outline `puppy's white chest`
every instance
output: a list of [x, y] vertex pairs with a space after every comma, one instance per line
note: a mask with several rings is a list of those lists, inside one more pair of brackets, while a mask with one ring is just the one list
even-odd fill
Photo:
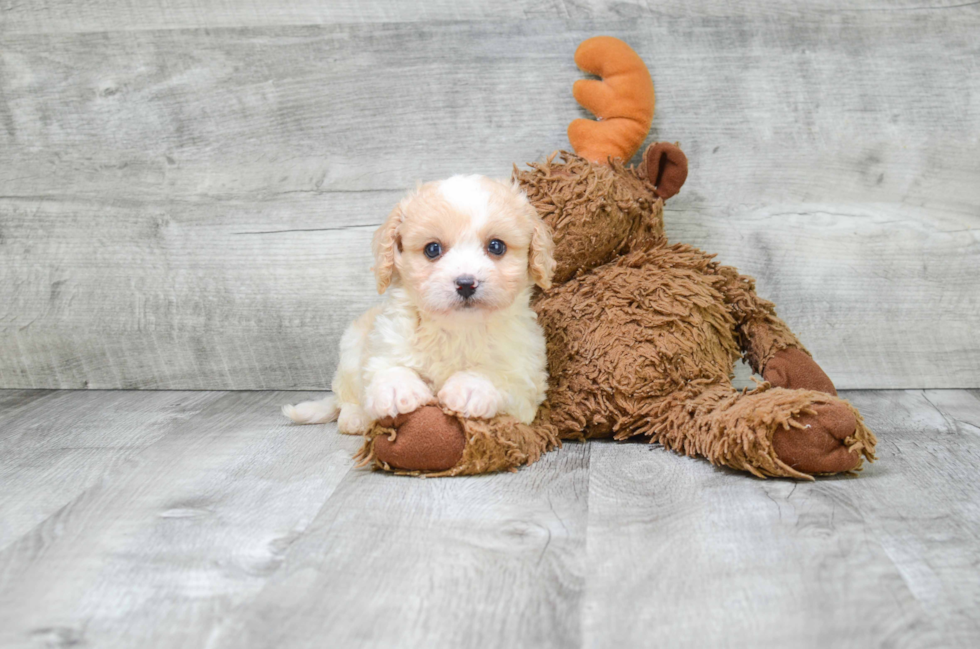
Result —
[[433, 327], [420, 328], [416, 338], [415, 356], [419, 373], [438, 387], [442, 385], [452, 374], [462, 371], [471, 371], [484, 369], [492, 365], [493, 359], [499, 355], [498, 343], [493, 335], [481, 327], [449, 330]]

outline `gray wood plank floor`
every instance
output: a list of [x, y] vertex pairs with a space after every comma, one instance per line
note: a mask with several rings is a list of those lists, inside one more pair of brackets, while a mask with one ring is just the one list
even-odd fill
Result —
[[276, 406], [308, 395], [282, 392], [96, 392], [0, 391], [0, 647], [69, 646], [122, 647], [609, 647], [654, 646], [703, 647], [975, 647], [980, 634], [980, 391], [939, 391], [854, 391], [845, 393], [880, 436], [879, 461], [860, 474], [805, 483], [782, 480], [761, 481], [643, 444], [569, 444], [519, 473], [443, 480], [404, 478], [353, 468], [352, 455], [360, 440], [337, 434], [334, 426], [288, 426]]

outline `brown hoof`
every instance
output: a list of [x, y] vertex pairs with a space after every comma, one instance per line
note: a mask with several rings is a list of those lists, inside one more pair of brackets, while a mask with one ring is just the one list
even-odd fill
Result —
[[793, 347], [789, 347], [777, 352], [766, 365], [763, 371], [763, 378], [774, 386], [789, 389], [804, 389], [818, 391], [836, 396], [837, 392], [833, 383], [820, 367], [811, 357], [801, 350]]
[[461, 424], [457, 419], [446, 414], [437, 406], [424, 406], [408, 414], [400, 415], [396, 418], [379, 421], [379, 425], [395, 428], [397, 432], [394, 442], [384, 435], [376, 437], [374, 441], [374, 453], [378, 459], [395, 469], [411, 471], [441, 471], [450, 469], [458, 463], [465, 447], [465, 437]]
[[853, 413], [842, 401], [813, 405], [816, 415], [802, 414], [794, 418], [806, 428], [779, 429], [774, 433], [772, 441], [774, 451], [781, 461], [801, 472], [811, 474], [822, 474], [846, 472], [855, 469], [862, 461], [858, 452], [849, 452], [844, 443], [845, 439], [855, 434], [857, 422]]

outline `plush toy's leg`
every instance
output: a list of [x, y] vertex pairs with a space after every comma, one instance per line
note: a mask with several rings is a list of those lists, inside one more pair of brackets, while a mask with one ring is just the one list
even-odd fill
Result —
[[438, 406], [426, 406], [408, 414], [404, 414], [378, 422], [368, 434], [361, 452], [363, 458], [373, 457], [383, 468], [407, 471], [428, 471], [435, 472], [449, 470], [461, 460], [466, 444], [465, 432], [458, 419], [445, 413]]
[[771, 357], [762, 370], [762, 377], [774, 386], [792, 389], [806, 389], [819, 391], [836, 396], [837, 392], [834, 384], [822, 369], [803, 348], [793, 347], [787, 347], [777, 352]]
[[717, 273], [726, 279], [722, 289], [731, 314], [736, 323], [736, 339], [745, 359], [755, 372], [777, 387], [814, 390], [836, 395], [836, 390], [832, 381], [813, 359], [787, 325], [777, 316], [772, 303], [759, 297], [755, 292], [754, 281], [751, 277], [739, 275], [734, 267], [718, 266]]
[[649, 423], [644, 432], [667, 447], [691, 456], [703, 456], [713, 463], [747, 471], [758, 476], [783, 476], [809, 479], [812, 475], [845, 472], [859, 469], [864, 458], [873, 461], [876, 438], [864, 424], [858, 411], [845, 401], [828, 394], [810, 390], [791, 390], [764, 385], [752, 391], [737, 392], [727, 382], [712, 385], [697, 396], [673, 394]]
[[434, 477], [479, 474], [511, 469], [534, 462], [545, 452], [561, 444], [553, 428], [539, 417], [533, 425], [525, 425], [508, 416], [500, 416], [489, 419], [466, 419], [435, 406], [426, 406], [398, 418], [379, 421], [365, 437], [365, 442], [358, 454], [363, 464], [371, 464], [376, 468], [404, 474], [425, 475]]

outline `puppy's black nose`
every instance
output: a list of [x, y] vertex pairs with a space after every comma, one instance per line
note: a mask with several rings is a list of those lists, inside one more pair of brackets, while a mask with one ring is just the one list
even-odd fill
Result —
[[456, 292], [466, 300], [476, 292], [477, 282], [473, 276], [468, 275], [458, 276], [455, 280]]

